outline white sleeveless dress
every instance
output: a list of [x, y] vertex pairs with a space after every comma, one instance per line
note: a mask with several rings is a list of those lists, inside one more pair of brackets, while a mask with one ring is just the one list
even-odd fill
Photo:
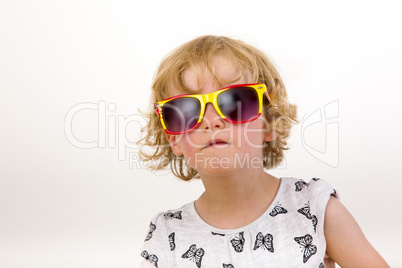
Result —
[[162, 268], [178, 267], [183, 268], [214, 268], [222, 267], [226, 268], [267, 267], [313, 267], [320, 268], [324, 267], [324, 258], [326, 250], [326, 242], [324, 234], [324, 221], [325, 211], [330, 195], [337, 197], [337, 193], [328, 183], [321, 179], [314, 178], [308, 183], [300, 179], [288, 177], [282, 177], [278, 192], [272, 203], [265, 213], [252, 223], [242, 228], [230, 230], [212, 227], [202, 220], [195, 210], [194, 202], [188, 203], [180, 208], [160, 213], [153, 218], [140, 255], [157, 267]]

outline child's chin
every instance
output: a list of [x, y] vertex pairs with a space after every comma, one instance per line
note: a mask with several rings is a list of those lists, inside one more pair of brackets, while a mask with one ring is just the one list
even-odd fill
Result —
[[200, 164], [199, 165], [199, 166], [195, 168], [198, 170], [200, 174], [217, 175], [221, 175], [223, 176], [232, 174], [239, 171], [236, 169], [241, 169], [234, 163], [233, 159], [225, 158], [215, 158], [216, 160], [208, 162], [204, 162]]

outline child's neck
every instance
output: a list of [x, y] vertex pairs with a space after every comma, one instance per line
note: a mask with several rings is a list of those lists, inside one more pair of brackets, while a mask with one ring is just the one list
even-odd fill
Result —
[[275, 177], [270, 175], [261, 169], [257, 169], [250, 172], [250, 170], [245, 170], [230, 176], [202, 176], [201, 178], [206, 190], [195, 203], [197, 211], [201, 218], [210, 225], [222, 229], [235, 229], [243, 227], [251, 223], [262, 215], [268, 208], [275, 197], [280, 185], [280, 180]]

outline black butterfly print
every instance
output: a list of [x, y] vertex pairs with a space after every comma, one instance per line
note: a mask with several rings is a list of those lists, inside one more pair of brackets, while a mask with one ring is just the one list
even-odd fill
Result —
[[157, 261], [158, 263], [158, 258], [157, 256], [152, 254], [150, 256], [149, 254], [145, 249], [141, 254], [141, 256], [145, 258], [147, 260], [154, 265], [156, 266], [154, 267], [158, 267]]
[[314, 215], [312, 215], [312, 223], [314, 228], [314, 232], [316, 232], [316, 228], [318, 221], [317, 217]]
[[270, 215], [273, 217], [274, 217], [279, 214], [284, 214], [288, 212], [286, 209], [280, 206], [279, 201], [277, 204], [269, 214]]
[[224, 264], [223, 262], [223, 268], [233, 268], [235, 267], [231, 264]]
[[216, 233], [211, 231], [212, 235], [225, 236], [225, 234]]
[[273, 241], [273, 237], [272, 235], [268, 233], [264, 236], [263, 235], [261, 232], [259, 232], [256, 237], [255, 245], [254, 246], [253, 250], [256, 250], [261, 247], [265, 250], [266, 249], [271, 252], [273, 253], [274, 252]]
[[316, 253], [317, 252], [317, 248], [314, 244], [313, 246], [312, 243], [313, 239], [311, 235], [307, 234], [304, 236], [298, 237], [294, 237], [294, 239], [299, 245], [303, 246], [303, 263], [306, 263], [310, 257]]
[[336, 190], [334, 189], [333, 188], [333, 193], [330, 195], [333, 195], [335, 197], [337, 194]]
[[305, 186], [309, 186], [308, 185], [305, 181], [301, 180], [300, 180], [296, 182], [295, 185], [295, 191], [297, 191], [297, 192], [302, 190]]
[[150, 223], [149, 230], [147, 236], [146, 235], [145, 241], [147, 241], [151, 239], [152, 237], [153, 230], [154, 232], [156, 228], [156, 225], [151, 222]]
[[201, 248], [197, 248], [195, 244], [194, 244], [190, 246], [190, 247], [182, 256], [182, 258], [188, 258], [193, 261], [195, 261], [197, 267], [200, 268], [201, 266], [202, 258], [204, 255], [205, 251]]
[[245, 243], [244, 232], [240, 232], [239, 235], [239, 237], [236, 237], [230, 241], [233, 247], [236, 252], [242, 252]]
[[306, 206], [304, 207], [303, 207], [297, 210], [297, 212], [298, 212], [305, 216], [309, 219], [312, 219], [312, 216], [310, 212], [310, 208], [309, 203], [304, 205]]
[[169, 211], [166, 213], [164, 213], [165, 220], [174, 219], [176, 219], [181, 220], [182, 218], [181, 213], [183, 212], [181, 211], [177, 211], [173, 213]]
[[322, 263], [321, 262], [318, 268], [325, 268], [324, 264]]
[[175, 242], [175, 232], [173, 232], [167, 237], [169, 238], [169, 242], [171, 251], [173, 251], [175, 248], [176, 247]]
[[314, 228], [314, 232], [316, 232], [316, 228], [318, 221], [317, 217], [315, 215], [311, 215], [311, 213], [309, 203], [304, 207], [299, 209], [296, 211], [307, 217], [307, 219], [311, 219]]
[[312, 178], [312, 180], [316, 182], [317, 181], [321, 179], [319, 178]]

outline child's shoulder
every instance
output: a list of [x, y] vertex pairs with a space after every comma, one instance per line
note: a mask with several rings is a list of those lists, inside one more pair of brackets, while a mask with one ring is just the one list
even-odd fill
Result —
[[316, 196], [318, 195], [325, 196], [329, 194], [335, 197], [339, 198], [337, 191], [332, 187], [332, 185], [323, 179], [315, 177], [308, 182], [307, 183], [304, 179], [292, 177], [281, 177], [282, 184], [284, 189], [282, 190], [288, 193], [286, 194], [295, 193]]
[[151, 223], [169, 224], [167, 223], [172, 222], [182, 221], [184, 217], [185, 219], [190, 214], [192, 214], [193, 206], [194, 201], [189, 203], [188, 203], [178, 208], [174, 209], [170, 209], [163, 211], [159, 212], [155, 215], [151, 221]]

